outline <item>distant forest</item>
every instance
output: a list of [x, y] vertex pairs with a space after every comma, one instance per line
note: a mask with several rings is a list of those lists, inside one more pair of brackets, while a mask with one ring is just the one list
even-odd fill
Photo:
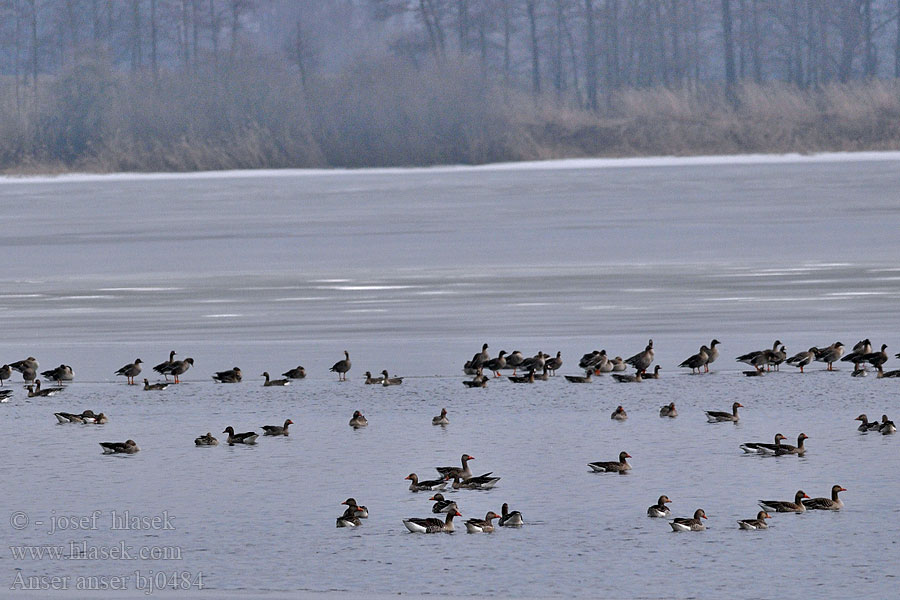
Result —
[[180, 171], [241, 168], [397, 166], [527, 160], [561, 157], [885, 149], [900, 149], [900, 0], [0, 0], [0, 171], [8, 173], [83, 171]]

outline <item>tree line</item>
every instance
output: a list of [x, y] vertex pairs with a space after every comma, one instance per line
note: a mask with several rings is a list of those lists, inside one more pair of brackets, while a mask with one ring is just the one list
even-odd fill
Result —
[[[878, 148], [895, 147], [896, 79], [900, 78], [900, 0], [0, 0], [0, 168], [10, 171], [32, 168], [183, 169], [271, 166], [350, 166], [508, 160], [568, 155]], [[768, 131], [755, 131], [747, 121], [767, 111]], [[851, 119], [840, 126], [831, 122], [836, 115]]]

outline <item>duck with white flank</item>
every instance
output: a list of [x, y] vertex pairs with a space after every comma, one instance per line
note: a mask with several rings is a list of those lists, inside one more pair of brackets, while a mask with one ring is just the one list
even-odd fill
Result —
[[454, 530], [453, 523], [454, 516], [463, 516], [458, 511], [448, 512], [445, 522], [435, 518], [413, 518], [403, 519], [404, 524], [411, 533], [428, 533], [451, 532]]
[[765, 511], [759, 511], [755, 519], [738, 520], [739, 528], [743, 530], [754, 530], [767, 529], [769, 525], [764, 521], [772, 517]]
[[776, 433], [774, 440], [774, 444], [762, 443], [761, 442], [755, 443], [744, 443], [740, 445], [741, 449], [748, 453], [771, 454], [775, 454], [781, 446], [781, 441], [787, 438], [780, 433]]
[[760, 506], [766, 509], [770, 509], [780, 513], [790, 512], [797, 513], [805, 512], [806, 508], [802, 500], [810, 497], [802, 490], [798, 490], [795, 495], [795, 499], [793, 502], [789, 501], [759, 500]]
[[742, 404], [738, 402], [734, 402], [732, 406], [732, 411], [731, 413], [719, 411], [704, 411], [710, 423], [721, 422], [735, 422], [739, 421], [738, 408], [743, 408]]
[[438, 514], [442, 513], [446, 513], [457, 510], [457, 505], [455, 501], [445, 499], [441, 493], [437, 493], [428, 499], [435, 502], [432, 508], [432, 513]]
[[656, 504], [651, 506], [647, 510], [648, 517], [661, 518], [669, 517], [671, 513], [670, 509], [664, 504], [672, 502], [666, 495], [661, 495]]
[[352, 365], [349, 356], [349, 352], [345, 350], [344, 353], [345, 358], [335, 363], [330, 369], [331, 372], [336, 372], [339, 376], [339, 381], [346, 381], [346, 374], [350, 369]]
[[357, 429], [368, 426], [368, 422], [365, 416], [358, 410], [355, 410], [349, 423], [352, 428]]
[[139, 451], [139, 449], [135, 441], [130, 439], [125, 442], [101, 442], [99, 443], [103, 449], [104, 454], [112, 454], [116, 453], [133, 454]]
[[270, 379], [270, 374], [266, 371], [261, 374], [265, 379], [264, 383], [264, 387], [282, 386], [286, 386], [290, 384], [290, 381], [287, 379]]
[[206, 434], [195, 438], [195, 446], [218, 446], [218, 440], [209, 432]]
[[383, 387], [398, 385], [402, 384], [403, 377], [390, 377], [387, 370], [384, 370], [380, 373], [383, 375], [382, 384]]
[[660, 408], [659, 415], [661, 417], [666, 417], [673, 418], [677, 416], [677, 411], [675, 407], [675, 403], [673, 402], [668, 405], [663, 406]]
[[612, 376], [616, 381], [622, 383], [637, 382], [641, 382], [644, 377], [641, 371], [637, 370], [634, 375], [630, 374], [613, 373]]
[[833, 485], [831, 492], [831, 498], [819, 497], [808, 499], [802, 501], [805, 507], [810, 510], [840, 510], [844, 505], [838, 496], [839, 492], [848, 491], [840, 485]]
[[654, 358], [653, 341], [654, 340], [650, 339], [644, 351], [638, 353], [630, 357], [624, 361], [627, 364], [633, 366], [642, 375], [652, 363]]
[[466, 387], [473, 388], [485, 388], [487, 384], [489, 378], [483, 375], [483, 371], [480, 367], [472, 380], [466, 380], [462, 382]]
[[84, 423], [89, 420], [91, 422], [95, 421], [96, 417], [95, 413], [91, 410], [86, 410], [79, 414], [64, 412], [60, 412], [54, 413], [60, 424], [77, 423]]
[[625, 473], [626, 471], [631, 470], [631, 466], [627, 463], [626, 459], [631, 457], [631, 455], [624, 451], [620, 452], [618, 461], [612, 461], [604, 462], [600, 461], [588, 463], [588, 466], [595, 472]]
[[514, 383], [535, 383], [535, 371], [533, 368], [528, 370], [528, 375], [522, 376], [508, 376], [509, 380]]
[[0, 390], [0, 403], [4, 402], [8, 402], [9, 398], [13, 395], [13, 391], [8, 389], [3, 389], [5, 390]]
[[897, 429], [893, 422], [888, 419], [887, 415], [883, 414], [882, 416], [882, 420], [879, 426], [878, 431], [885, 435], [896, 433]]
[[799, 368], [802, 374], [804, 371], [804, 367], [810, 364], [815, 358], [818, 348], [814, 347], [810, 347], [808, 351], [799, 352], [786, 360], [787, 364], [794, 366]]
[[[354, 506], [348, 505], [343, 514], [336, 519], [336, 527], [340, 528], [349, 527], [357, 527], [361, 525], [361, 519], [356, 514], [355, 499], [354, 502]], [[347, 501], [340, 503], [346, 505]]]
[[432, 418], [432, 425], [438, 425], [442, 426], [449, 425], [450, 422], [447, 416], [447, 412], [446, 408], [442, 408], [440, 415], [436, 416]]
[[509, 511], [508, 503], [503, 503], [501, 511], [501, 516], [498, 522], [499, 526], [510, 527], [520, 527], [524, 524], [524, 520], [520, 511]]
[[494, 526], [492, 521], [501, 517], [492, 511], [489, 511], [483, 520], [479, 519], [470, 519], [465, 522], [465, 525], [468, 533], [490, 533], [494, 531]]
[[373, 377], [370, 371], [366, 371], [364, 375], [365, 375], [365, 379], [364, 383], [367, 385], [378, 385], [382, 384], [384, 378], [383, 376], [379, 377]]
[[447, 478], [432, 480], [419, 481], [418, 477], [416, 473], [411, 473], [403, 479], [411, 481], [409, 488], [410, 492], [429, 491], [434, 491], [443, 490], [447, 484]]
[[289, 426], [295, 423], [290, 419], [286, 419], [282, 425], [265, 425], [260, 427], [264, 430], [264, 436], [289, 436]]
[[702, 523], [701, 519], [707, 519], [704, 509], [697, 509], [694, 514], [693, 518], [677, 518], [670, 522], [673, 531], [677, 532], [698, 531], [702, 531], [706, 529], [705, 525]]
[[798, 437], [797, 447], [787, 444], [781, 444], [774, 452], [775, 456], [792, 455], [798, 455], [802, 456], [805, 452], [804, 441], [809, 437], [804, 433], [800, 433]]
[[235, 444], [255, 444], [258, 437], [257, 433], [253, 431], [235, 434], [233, 427], [229, 426], [222, 432], [230, 434], [228, 436], [227, 443], [232, 446]]
[[624, 408], [620, 404], [613, 412], [611, 415], [611, 420], [624, 421], [628, 419], [627, 414]]
[[240, 367], [233, 367], [232, 369], [220, 372], [216, 372], [213, 376], [214, 381], [221, 383], [240, 383], [242, 380], [242, 373]]
[[567, 381], [574, 383], [590, 383], [593, 370], [589, 368], [585, 370], [585, 376], [580, 376], [566, 375], [564, 376]]
[[34, 397], [47, 397], [55, 395], [63, 390], [62, 388], [41, 388], [41, 383], [40, 379], [34, 379], [34, 385], [30, 385], [26, 386], [29, 398]]
[[647, 379], [660, 379], [660, 374], [661, 366], [657, 364], [654, 368], [652, 373], [646, 373], [642, 374], [642, 379], [646, 380]]
[[147, 378], [144, 378], [143, 381], [144, 385], [143, 390], [146, 391], [160, 391], [164, 390], [168, 388], [170, 384], [162, 382], [150, 384]]
[[128, 385], [134, 385], [134, 377], [140, 374], [142, 361], [139, 357], [132, 363], [126, 364], [115, 372], [115, 375], [120, 376], [126, 376]]
[[487, 473], [462, 480], [458, 474], [452, 475], [453, 482], [452, 485], [453, 489], [466, 489], [487, 490], [493, 488], [501, 478], [499, 477], [492, 477], [492, 472]]
[[282, 372], [282, 376], [290, 379], [302, 379], [306, 377], [306, 372], [304, 367], [298, 365], [297, 367], [289, 370], [283, 373]]

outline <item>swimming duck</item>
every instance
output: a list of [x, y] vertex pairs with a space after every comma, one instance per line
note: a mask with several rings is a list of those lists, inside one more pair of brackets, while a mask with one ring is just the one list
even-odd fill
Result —
[[585, 376], [580, 376], [566, 375], [564, 376], [567, 381], [575, 383], [590, 383], [593, 370], [589, 368], [585, 372]]
[[385, 387], [402, 384], [403, 377], [395, 377], [393, 378], [389, 377], [387, 370], [383, 370], [381, 373], [383, 376], [382, 382], [382, 386]]
[[261, 427], [264, 431], [265, 436], [289, 436], [289, 426], [294, 423], [291, 419], [286, 419], [282, 426], [274, 425], [266, 425]]
[[614, 420], [623, 421], [627, 419], [627, 414], [623, 407], [620, 404], [613, 412], [611, 415], [611, 419]]
[[879, 432], [885, 435], [896, 433], [897, 429], [893, 422], [888, 419], [887, 415], [883, 414], [881, 423], [878, 428]]
[[781, 444], [780, 447], [776, 448], [774, 452], [775, 456], [792, 455], [803, 455], [805, 452], [804, 441], [809, 437], [804, 433], [799, 433], [797, 446], [794, 446], [786, 444]]
[[447, 416], [447, 412], [446, 408], [442, 408], [440, 415], [432, 418], [432, 425], [442, 425], [440, 426], [448, 425], [450, 422]]
[[4, 389], [6, 390], [0, 390], [0, 403], [5, 402], [7, 402], [12, 395], [13, 395], [13, 391], [8, 389]]
[[167, 388], [171, 384], [162, 382], [158, 383], [150, 384], [147, 378], [144, 378], [143, 381], [144, 385], [143, 390], [146, 391], [159, 391], [167, 389]]
[[668, 417], [673, 418], [677, 416], [677, 411], [675, 407], [675, 403], [673, 402], [668, 405], [663, 406], [660, 408], [659, 415], [661, 417]]
[[596, 462], [588, 463], [588, 466], [591, 467], [594, 472], [610, 472], [623, 473], [631, 469], [631, 466], [627, 463], [626, 459], [632, 456], [623, 450], [619, 455], [619, 461], [614, 461], [604, 462], [600, 461]]
[[411, 473], [403, 479], [411, 481], [409, 488], [409, 490], [413, 492], [426, 491], [434, 491], [443, 490], [447, 484], [447, 478], [432, 480], [419, 481], [418, 477], [415, 473]]
[[698, 531], [702, 531], [706, 529], [705, 525], [702, 523], [701, 519], [708, 519], [703, 509], [697, 509], [694, 514], [693, 518], [677, 518], [670, 522], [671, 527], [675, 532]]
[[283, 373], [282, 372], [282, 376], [290, 379], [302, 379], [306, 377], [306, 372], [304, 367], [298, 365], [297, 367], [289, 370]]
[[214, 446], [218, 445], [218, 440], [209, 432], [206, 434], [195, 438], [195, 446]]
[[764, 521], [772, 517], [765, 511], [759, 511], [757, 515], [756, 519], [751, 519], [739, 520], [738, 523], [741, 530], [752, 530], [767, 529], [769, 525]]
[[242, 373], [240, 367], [233, 367], [232, 369], [216, 373], [213, 377], [214, 381], [221, 383], [239, 383], [242, 379]]
[[456, 516], [463, 516], [458, 511], [448, 512], [445, 522], [435, 518], [413, 518], [403, 519], [404, 524], [411, 533], [427, 533], [452, 532], [454, 529], [452, 520]]
[[628, 374], [613, 373], [612, 376], [617, 382], [625, 383], [632, 382], [640, 382], [644, 379], [641, 371], [636, 371], [634, 375]]
[[508, 378], [511, 382], [518, 383], [534, 383], [535, 379], [535, 371], [533, 368], [528, 370], [528, 375], [524, 376], [508, 376]]
[[493, 488], [501, 478], [499, 477], [492, 477], [492, 472], [487, 473], [462, 480], [459, 474], [452, 474], [453, 481], [452, 485], [453, 489], [470, 489], [485, 490]]
[[869, 422], [865, 413], [863, 413], [853, 420], [857, 420], [861, 421], [858, 431], [866, 432], [872, 430], [878, 430], [880, 426], [880, 423], [876, 421], [872, 422]]
[[524, 524], [524, 520], [520, 511], [509, 511], [508, 503], [503, 503], [501, 511], [501, 516], [497, 525], [507, 527], [520, 527]]
[[382, 384], [384, 377], [373, 377], [370, 371], [366, 371], [364, 375], [365, 375], [365, 385], [373, 385], [377, 384], [378, 385]]
[[94, 420], [96, 416], [91, 410], [86, 410], [79, 414], [64, 412], [58, 412], [54, 413], [59, 423], [63, 424], [72, 423], [84, 423], [86, 419]]
[[60, 388], [41, 388], [41, 382], [38, 378], [34, 380], [34, 385], [30, 385], [26, 386], [29, 398], [34, 397], [47, 397], [55, 395], [63, 390]]
[[818, 497], [804, 500], [802, 501], [807, 510], [838, 510], [844, 507], [843, 501], [839, 499], [838, 494], [843, 491], [848, 491], [840, 485], [833, 485], [831, 492], [831, 498]]
[[795, 499], [793, 502], [787, 501], [773, 501], [759, 500], [760, 506], [766, 509], [770, 509], [776, 512], [792, 512], [799, 513], [804, 512], [806, 508], [802, 501], [805, 497], [807, 499], [810, 497], [802, 490], [798, 490], [795, 495]]
[[351, 419], [348, 424], [355, 429], [368, 426], [368, 422], [365, 416], [357, 409], [353, 414]]
[[455, 501], [445, 499], [441, 493], [437, 493], [428, 499], [435, 502], [432, 508], [432, 512], [437, 514], [441, 513], [445, 513], [457, 510], [457, 505]]
[[281, 386], [286, 386], [290, 384], [290, 381], [287, 379], [270, 379], [270, 374], [266, 371], [261, 374], [265, 379], [264, 387]]
[[744, 443], [740, 445], [741, 449], [748, 453], [771, 454], [775, 454], [781, 446], [781, 441], [787, 438], [780, 433], [776, 433], [774, 440], [774, 444], [762, 443]]
[[126, 364], [115, 372], [115, 375], [120, 376], [126, 376], [128, 385], [134, 385], [134, 377], [140, 374], [142, 361], [139, 357], [132, 363]]
[[704, 411], [710, 423], [719, 422], [737, 422], [739, 418], [737, 409], [744, 406], [738, 402], [734, 402], [732, 408], [732, 413], [717, 411]]
[[336, 519], [336, 527], [340, 528], [351, 527], [356, 527], [361, 525], [361, 520], [356, 514], [355, 506], [348, 506], [345, 510], [343, 514]]
[[648, 517], [661, 518], [670, 516], [671, 512], [669, 508], [664, 504], [672, 502], [666, 495], [661, 495], [656, 504], [651, 506], [647, 510]]
[[104, 454], [122, 453], [127, 454], [132, 454], [138, 452], [139, 449], [134, 440], [129, 439], [125, 442], [101, 442], [99, 443], [103, 449]]
[[235, 434], [233, 427], [229, 426], [222, 433], [229, 433], [227, 441], [228, 445], [241, 444], [255, 444], [258, 437], [257, 433], [253, 431]]
[[455, 474], [459, 476], [463, 480], [471, 478], [472, 474], [468, 462], [475, 459], [474, 457], [464, 453], [461, 457], [461, 467], [446, 466], [442, 467], [436, 467], [436, 469], [441, 476], [446, 477], [451, 477]]
[[492, 511], [489, 511], [483, 520], [475, 519], [470, 519], [465, 522], [465, 525], [468, 533], [490, 533], [494, 531], [494, 526], [492, 522], [495, 519], [499, 519], [501, 515], [498, 515]]

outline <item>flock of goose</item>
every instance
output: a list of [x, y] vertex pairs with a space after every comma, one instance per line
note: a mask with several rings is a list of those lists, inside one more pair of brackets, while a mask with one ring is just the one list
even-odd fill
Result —
[[[815, 361], [824, 362], [830, 372], [837, 360], [853, 363], [853, 376], [865, 375], [867, 366], [875, 367], [878, 377], [899, 377], [900, 370], [884, 372], [883, 367], [888, 359], [885, 345], [875, 352], [869, 339], [861, 340], [846, 357], [840, 341], [823, 348], [812, 347], [789, 358], [781, 341], [777, 339], [771, 349], [756, 350], [739, 356], [735, 360], [751, 365], [755, 370], [743, 372], [749, 376], [761, 375], [785, 363], [802, 369]], [[474, 379], [463, 382], [469, 387], [484, 387], [489, 378], [483, 374], [486, 370], [501, 378], [501, 371], [511, 369], [514, 373], [507, 379], [517, 383], [531, 383], [553, 377], [563, 364], [561, 352], [552, 357], [542, 352], [528, 358], [518, 351], [507, 354], [504, 350], [492, 359], [486, 343], [462, 368]], [[578, 363], [585, 375], [566, 375], [565, 379], [574, 383], [589, 383], [592, 375], [610, 373], [618, 382], [635, 382], [659, 377], [659, 364], [648, 374], [655, 358], [652, 338], [643, 350], [626, 359], [617, 356], [610, 361], [604, 349], [585, 354]], [[453, 489], [489, 490], [501, 479], [490, 472], [474, 476], [468, 464], [474, 457], [463, 453], [460, 467], [436, 467], [439, 478], [421, 481], [414, 471], [406, 477], [411, 492], [440, 492], [451, 484]], [[793, 501], [759, 500], [761, 510], [754, 518], [739, 520], [740, 529], [765, 529], [771, 512], [802, 512], [806, 510], [838, 510], [844, 506], [838, 495], [846, 489], [837, 484], [832, 487], [831, 497], [811, 498], [799, 489]], [[0, 386], [17, 370], [27, 384], [29, 397], [53, 395], [63, 390], [62, 383], [74, 380], [74, 370], [66, 364], [39, 373], [59, 386], [43, 389], [37, 376], [39, 363], [32, 357], [0, 366]], [[461, 515], [456, 503], [437, 493], [428, 498], [434, 502], [432, 514], [445, 514], [444, 519], [434, 517], [402, 519], [405, 526], [412, 533], [453, 532], [453, 518]], [[747, 442], [740, 445], [743, 452], [777, 456], [804, 455], [807, 436], [800, 432], [796, 446], [783, 443], [786, 437], [778, 432], [772, 442]], [[152, 368], [167, 380], [151, 384], [143, 378], [144, 391], [160, 391], [169, 387], [168, 376], [178, 385], [181, 376], [193, 366], [194, 359], [175, 360], [176, 353], [173, 349], [167, 359]], [[504, 503], [500, 514], [488, 510], [484, 519], [469, 519], [465, 524], [469, 533], [494, 532], [494, 519], [501, 526], [520, 526], [525, 522], [520, 512], [508, 510], [508, 504]], [[709, 365], [719, 357], [718, 340], [714, 339], [678, 365], [694, 373], [709, 372]], [[336, 521], [338, 527], [356, 527], [368, 516], [368, 509], [349, 498], [341, 503], [347, 507]], [[85, 409], [82, 413], [54, 412], [59, 423], [105, 424], [109, 421], [104, 413]], [[632, 456], [623, 450], [615, 461], [597, 461], [587, 464], [593, 472], [625, 474], [632, 469], [626, 460]], [[692, 517], [676, 518], [669, 523], [674, 531], [703, 531], [706, 515], [703, 509], [697, 509]], [[886, 435], [897, 432], [893, 422], [884, 414], [881, 421], [870, 422], [864, 413], [857, 417], [860, 432], [876, 431]], [[262, 372], [263, 386], [286, 386], [293, 379], [306, 378], [305, 368], [299, 366], [283, 373], [284, 379], [272, 379], [268, 372]], [[135, 441], [130, 439], [124, 442], [99, 442], [105, 454], [134, 454], [140, 450]], [[734, 402], [731, 411], [704, 411], [709, 423], [738, 422], [740, 402]], [[231, 425], [225, 428], [228, 444], [255, 444], [259, 435], [254, 431], [236, 433]], [[386, 369], [376, 378], [366, 371], [364, 383], [386, 386], [402, 384], [403, 378], [390, 376]], [[132, 385], [142, 370], [140, 358], [114, 371]], [[651, 518], [670, 517], [669, 498], [664, 494], [646, 512]], [[238, 383], [243, 380], [240, 367], [214, 373], [213, 380], [220, 383]], [[282, 425], [262, 425], [264, 436], [288, 436], [293, 421], [287, 418]], [[329, 369], [343, 382], [352, 367], [348, 352]], [[209, 432], [195, 439], [195, 446], [217, 446], [219, 441]], [[357, 409], [348, 424], [355, 429], [368, 426], [368, 420]], [[675, 418], [678, 414], [673, 402], [660, 408], [659, 417]], [[450, 423], [447, 410], [442, 408], [440, 415], [432, 418], [432, 425], [446, 426]], [[622, 421], [628, 418], [623, 406], [617, 406], [610, 419]], [[13, 391], [0, 389], [0, 401], [7, 401]], [[629, 366], [635, 370], [633, 374], [620, 373]], [[527, 375], [517, 375], [518, 370], [527, 371]]]

